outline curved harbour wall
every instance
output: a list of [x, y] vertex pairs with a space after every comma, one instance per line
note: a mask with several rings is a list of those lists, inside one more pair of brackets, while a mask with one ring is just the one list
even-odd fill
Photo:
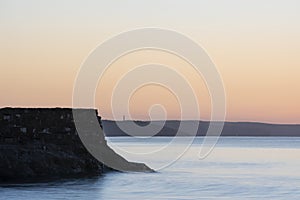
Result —
[[[86, 150], [79, 137], [75, 126], [71, 108], [2, 108], [0, 112], [0, 181], [16, 181], [52, 178], [79, 177], [89, 175], [98, 175], [106, 171], [111, 169], [97, 160]], [[99, 145], [103, 146], [105, 151], [110, 153], [113, 158], [118, 160], [122, 165], [128, 166], [128, 171], [153, 171], [144, 164], [129, 162], [114, 152], [106, 143], [104, 135], [99, 135]], [[77, 111], [85, 113], [90, 112], [94, 112], [97, 116], [97, 110], [91, 109], [76, 109]], [[98, 116], [98, 122], [88, 122], [91, 123], [101, 123], [101, 118]]]

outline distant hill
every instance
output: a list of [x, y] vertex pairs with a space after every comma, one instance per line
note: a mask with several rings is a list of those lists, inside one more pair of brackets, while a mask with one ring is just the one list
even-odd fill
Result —
[[[273, 124], [250, 122], [225, 122], [223, 130], [220, 136], [276, 136], [299, 137], [300, 135], [300, 125], [277, 124]], [[155, 134], [155, 136], [175, 136], [176, 134], [182, 136], [190, 136], [195, 135], [187, 129], [184, 133], [177, 134], [180, 123], [181, 123], [188, 127], [194, 125], [198, 126], [197, 136], [205, 136], [207, 132], [208, 127], [210, 123], [206, 121], [183, 121], [169, 120], [164, 124], [162, 129]], [[128, 136], [128, 134], [121, 130], [116, 123], [116, 121], [106, 120], [102, 120], [104, 132], [106, 136]], [[151, 136], [149, 133], [142, 131], [144, 129], [135, 129], [130, 127], [133, 122], [141, 127], [146, 126], [151, 122], [147, 121], [118, 121], [121, 125], [127, 127], [127, 130], [131, 130], [130, 135], [139, 136]], [[159, 130], [157, 129], [163, 121], [153, 121], [151, 129], [154, 130]], [[218, 121], [213, 123], [219, 123]]]

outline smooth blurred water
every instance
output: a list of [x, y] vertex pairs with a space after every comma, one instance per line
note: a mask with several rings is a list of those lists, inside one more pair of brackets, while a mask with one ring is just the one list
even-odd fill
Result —
[[[203, 138], [195, 138], [194, 143], [189, 147], [182, 157], [157, 173], [127, 173], [111, 172], [99, 177], [88, 179], [71, 180], [47, 183], [4, 185], [0, 186], [0, 199], [33, 199], [105, 199], [300, 199], [300, 138], [274, 137], [222, 137], [212, 152], [204, 159], [200, 160], [198, 157], [200, 148]], [[171, 138], [156, 138], [147, 139], [129, 138], [108, 138], [109, 144], [119, 153], [134, 161], [144, 162], [153, 167], [173, 161], [173, 157], [177, 157], [178, 149], [185, 150], [187, 146], [187, 138], [182, 138], [170, 145]], [[169, 150], [164, 153], [153, 156], [149, 153], [157, 151], [163, 147]]]

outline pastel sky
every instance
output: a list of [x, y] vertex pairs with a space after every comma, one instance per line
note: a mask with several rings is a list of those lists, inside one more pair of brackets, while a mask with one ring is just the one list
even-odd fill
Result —
[[[119, 1], [115, 0], [97, 1], [54, 0], [50, 1], [36, 0], [0, 0], [0, 107], [12, 106], [17, 107], [71, 107], [73, 87], [77, 73], [83, 61], [97, 45], [118, 33], [137, 28], [146, 27], [157, 27], [175, 30], [191, 38], [205, 49], [217, 67], [223, 79], [227, 100], [227, 113], [226, 120], [231, 121], [255, 121], [279, 123], [300, 123], [300, 0], [253, 0], [249, 1], [231, 0], [224, 1], [220, 0], [201, 1], [159, 0], [143, 1], [137, 0]], [[101, 115], [107, 118], [112, 118], [110, 104], [110, 92], [116, 80], [132, 66], [153, 61], [164, 63], [178, 69], [187, 74], [198, 98], [201, 112], [201, 119], [209, 119], [211, 106], [208, 92], [202, 79], [197, 79], [187, 64], [174, 56], [160, 52], [146, 51], [137, 52], [122, 58], [111, 66], [111, 71], [106, 74], [99, 84], [95, 100]], [[153, 85], [149, 85], [142, 88], [131, 97], [130, 110], [134, 119], [147, 119], [149, 107], [154, 104], [160, 104], [164, 105], [170, 119], [180, 118], [178, 103], [175, 97], [167, 90]], [[118, 119], [123, 115], [121, 110]]]

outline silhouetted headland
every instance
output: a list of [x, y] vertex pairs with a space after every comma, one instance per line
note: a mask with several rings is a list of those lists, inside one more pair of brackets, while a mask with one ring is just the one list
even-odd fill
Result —
[[[112, 170], [96, 159], [90, 154], [82, 143], [78, 135], [75, 125], [71, 108], [2, 108], [0, 112], [0, 182], [27, 181], [43, 180], [80, 177], [87, 176], [96, 176], [100, 175], [104, 172]], [[114, 152], [107, 144], [104, 135], [97, 132], [99, 141], [95, 141], [101, 146], [102, 150], [109, 155], [111, 159], [126, 167], [126, 171], [150, 172], [154, 171], [144, 164], [130, 162]], [[97, 116], [97, 110], [91, 109], [76, 109], [78, 112], [83, 113], [94, 112]], [[92, 126], [92, 123], [101, 123], [101, 119], [99, 116], [97, 122], [88, 121], [86, 126]]]
[[[261, 136], [265, 137], [268, 136], [296, 137], [300, 137], [300, 125], [275, 124], [271, 124], [250, 122], [225, 122], [223, 129], [220, 136], [252, 136], [256, 137]], [[185, 132], [177, 134], [179, 127], [180, 123], [183, 123], [185, 127], [193, 127], [197, 126], [198, 128], [196, 135], [199, 136], [205, 136], [207, 132], [210, 122], [204, 121], [185, 121], [167, 120], [161, 130], [156, 133], [155, 132], [155, 136], [167, 136], [172, 137], [176, 135], [179, 136], [193, 136], [196, 134], [192, 131], [189, 131], [189, 129], [185, 129]], [[139, 126], [145, 126], [149, 124], [149, 121], [121, 121], [101, 120], [104, 128], [104, 132], [106, 136], [129, 136], [117, 125], [116, 121], [125, 127], [130, 127], [132, 122]], [[165, 122], [161, 121], [153, 121], [151, 122], [153, 129], [158, 130], [154, 127], [158, 127]], [[149, 136], [142, 132], [135, 132], [133, 127], [130, 134], [136, 136]], [[221, 123], [219, 122], [211, 122], [214, 123]]]

